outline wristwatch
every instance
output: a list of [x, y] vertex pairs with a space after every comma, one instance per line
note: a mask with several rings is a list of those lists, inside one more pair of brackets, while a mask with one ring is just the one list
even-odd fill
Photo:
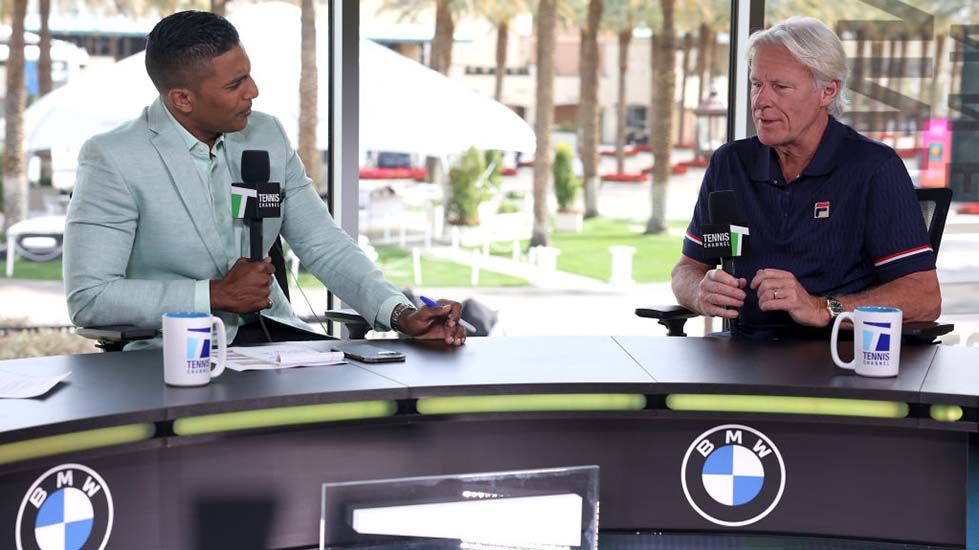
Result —
[[827, 296], [826, 299], [827, 301], [826, 308], [830, 315], [830, 320], [832, 321], [836, 319], [839, 315], [845, 311], [843, 304], [839, 302], [836, 298], [831, 296]]
[[401, 317], [406, 313], [410, 313], [417, 310], [414, 306], [404, 303], [398, 303], [392, 311], [390, 326], [394, 331], [402, 332], [400, 322]]

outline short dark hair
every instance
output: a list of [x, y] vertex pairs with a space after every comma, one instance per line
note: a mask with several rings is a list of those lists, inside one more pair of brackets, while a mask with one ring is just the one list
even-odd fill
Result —
[[158, 22], [148, 36], [145, 55], [146, 70], [158, 91], [162, 94], [175, 87], [187, 86], [199, 81], [199, 74], [208, 69], [207, 62], [227, 52], [239, 44], [239, 36], [234, 26], [223, 17], [210, 12], [196, 11], [184, 11], [170, 15]]

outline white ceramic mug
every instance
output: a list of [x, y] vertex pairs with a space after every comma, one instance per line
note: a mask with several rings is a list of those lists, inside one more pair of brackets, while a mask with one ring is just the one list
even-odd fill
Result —
[[[898, 375], [900, 357], [903, 313], [899, 308], [874, 306], [857, 307], [853, 312], [843, 312], [836, 318], [831, 335], [831, 351], [834, 362], [840, 367], [853, 370], [860, 375], [872, 377], [890, 377]], [[854, 360], [847, 363], [842, 361], [838, 354], [838, 336], [840, 324], [846, 319], [850, 319], [854, 325]]]
[[[198, 386], [208, 384], [211, 379], [220, 375], [225, 367], [227, 348], [225, 325], [220, 318], [201, 312], [171, 312], [163, 315], [162, 319], [163, 335], [164, 377], [165, 384], [177, 386]], [[219, 346], [218, 358], [214, 368], [211, 367], [212, 357], [212, 333], [217, 335]]]

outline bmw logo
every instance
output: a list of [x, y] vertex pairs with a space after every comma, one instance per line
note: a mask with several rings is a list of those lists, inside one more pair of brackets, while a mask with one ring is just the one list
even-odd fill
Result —
[[104, 480], [93, 470], [80, 464], [65, 464], [53, 468], [41, 475], [28, 490], [24, 497], [17, 516], [16, 533], [17, 550], [103, 550], [108, 542], [113, 522], [113, 507], [111, 494]]
[[703, 433], [694, 440], [686, 451], [681, 468], [681, 480], [684, 493], [691, 507], [701, 516], [712, 523], [729, 527], [738, 527], [752, 524], [767, 516], [779, 503], [785, 487], [785, 465], [779, 450], [767, 436], [749, 426], [730, 424], [715, 427]]

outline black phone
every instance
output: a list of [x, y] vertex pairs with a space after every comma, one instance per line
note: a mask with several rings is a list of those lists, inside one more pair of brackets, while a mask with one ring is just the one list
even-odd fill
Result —
[[343, 344], [332, 347], [333, 351], [342, 351], [347, 358], [367, 363], [402, 362], [407, 358], [403, 352], [395, 350], [391, 350], [377, 346], [361, 343], [355, 343], [353, 344]]

